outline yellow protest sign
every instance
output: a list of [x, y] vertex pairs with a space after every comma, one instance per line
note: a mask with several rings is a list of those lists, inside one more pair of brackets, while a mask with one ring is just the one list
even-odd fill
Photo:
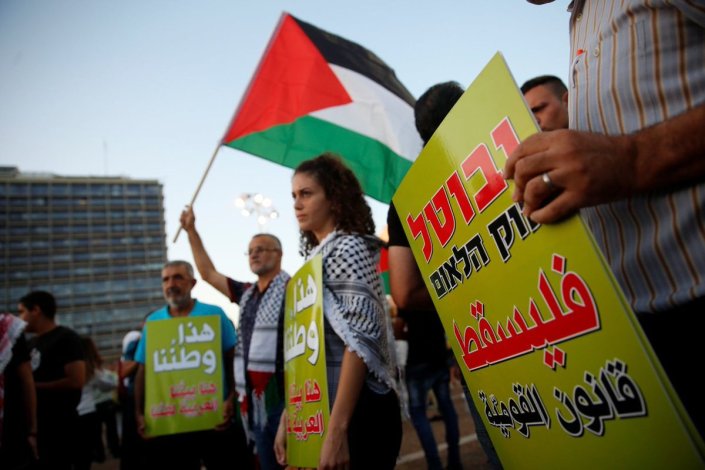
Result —
[[413, 165], [393, 199], [419, 267], [476, 404], [504, 466], [511, 468], [569, 468], [607, 465], [611, 468], [647, 466], [651, 468], [690, 468], [704, 464], [705, 447], [676, 396], [590, 234], [578, 215], [558, 224], [539, 226], [523, 216], [520, 206], [511, 200], [513, 186], [500, 174], [507, 157], [522, 139], [538, 130], [501, 55], [496, 55], [462, 96]]
[[325, 438], [330, 409], [329, 405], [324, 334], [322, 292], [322, 256], [318, 255], [309, 260], [290, 280], [287, 287], [285, 306], [284, 335], [285, 388], [285, 412], [287, 416], [287, 462], [291, 467], [317, 468], [322, 445]]

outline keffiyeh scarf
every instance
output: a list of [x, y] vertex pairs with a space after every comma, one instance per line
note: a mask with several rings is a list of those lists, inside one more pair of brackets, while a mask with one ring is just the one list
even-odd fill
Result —
[[[260, 301], [254, 317], [241, 318], [241, 353], [248, 351], [242, 355], [247, 378], [248, 413], [256, 426], [264, 425], [267, 417], [267, 411], [268, 395], [277, 391], [269, 390], [273, 384], [271, 379], [275, 375], [276, 371], [279, 320], [282, 314], [286, 285], [290, 277], [286, 272], [282, 271], [271, 281]], [[257, 288], [256, 282], [244, 293], [240, 302], [241, 311], [245, 311]], [[280, 397], [274, 397], [274, 402], [278, 402]]]
[[[384, 299], [380, 277], [377, 268], [381, 243], [376, 237], [356, 234], [346, 234], [335, 231], [323, 239], [308, 257], [321, 253], [323, 258], [323, 292], [324, 314], [333, 329], [349, 349], [357, 354], [365, 363], [370, 373], [380, 382], [398, 393], [395, 353], [391, 321], [384, 307]], [[329, 376], [329, 382], [338, 378]]]
[[0, 314], [0, 375], [4, 373], [5, 368], [10, 361], [12, 356], [12, 349], [17, 339], [22, 333], [25, 328], [26, 324], [22, 319], [10, 314]]
[[10, 314], [0, 314], [0, 437], [3, 430], [4, 406], [4, 372], [12, 357], [12, 350], [16, 341], [23, 331], [27, 323], [15, 316]]

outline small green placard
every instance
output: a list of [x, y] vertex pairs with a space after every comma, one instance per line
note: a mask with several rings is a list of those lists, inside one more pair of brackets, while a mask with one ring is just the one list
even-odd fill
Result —
[[284, 346], [287, 428], [287, 462], [291, 467], [317, 468], [322, 445], [325, 438], [330, 410], [329, 406], [324, 333], [322, 293], [322, 257], [318, 255], [309, 260], [290, 280], [287, 287], [284, 330]]
[[146, 352], [146, 388], [145, 417], [148, 436], [157, 436], [211, 429], [222, 421], [223, 393], [223, 370], [221, 346], [220, 317], [216, 316], [197, 316], [146, 322], [147, 335]]

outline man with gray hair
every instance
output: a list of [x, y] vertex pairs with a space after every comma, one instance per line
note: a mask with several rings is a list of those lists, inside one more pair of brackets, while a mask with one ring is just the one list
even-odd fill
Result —
[[239, 331], [241, 339], [237, 352], [236, 365], [238, 369], [238, 388], [242, 380], [244, 387], [243, 416], [254, 440], [260, 468], [264, 470], [279, 469], [273, 450], [277, 429], [284, 406], [284, 398], [282, 337], [285, 290], [290, 276], [281, 269], [282, 247], [278, 237], [265, 233], [257, 234], [252, 237], [246, 253], [251, 271], [258, 277], [255, 283], [247, 283], [234, 280], [217, 271], [203, 244], [195, 225], [195, 216], [191, 207], [187, 207], [182, 213], [180, 221], [183, 229], [187, 232], [195, 263], [202, 278], [240, 307]]
[[234, 350], [237, 338], [233, 325], [220, 307], [203, 303], [191, 297], [191, 291], [196, 283], [193, 267], [187, 261], [170, 261], [165, 264], [162, 270], [162, 289], [167, 305], [150, 314], [146, 319], [142, 335], [135, 354], [135, 361], [139, 363], [135, 383], [135, 399], [138, 433], [145, 438], [146, 432], [144, 413], [145, 405], [145, 366], [148, 360], [146, 356], [147, 324], [156, 321], [182, 317], [217, 316], [220, 321], [221, 343], [222, 353], [220, 359], [224, 376], [224, 391], [223, 420], [214, 430], [176, 434], [152, 438], [147, 441], [145, 468], [178, 468], [200, 470], [202, 463], [209, 469], [232, 468], [236, 460], [244, 456], [233, 455], [232, 448], [235, 441], [229, 430], [234, 412], [234, 385], [233, 368]]

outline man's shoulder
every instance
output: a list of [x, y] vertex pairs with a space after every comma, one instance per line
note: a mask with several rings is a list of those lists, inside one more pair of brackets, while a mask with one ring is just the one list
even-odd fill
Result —
[[75, 357], [79, 359], [83, 359], [83, 350], [81, 338], [78, 333], [70, 328], [63, 326], [58, 326], [45, 334], [32, 338], [28, 345], [30, 349], [35, 349], [45, 356], [47, 354], [58, 357]]
[[66, 342], [64, 341], [76, 342], [80, 343], [81, 339], [79, 334], [71, 328], [64, 326], [59, 325], [52, 332], [57, 341]]
[[146, 316], [144, 321], [147, 322], [169, 318], [168, 310], [166, 306], [165, 306], [153, 311]]
[[289, 273], [281, 269], [274, 279], [273, 285], [279, 288], [285, 289], [291, 277]]
[[228, 276], [225, 276], [227, 283], [232, 286], [237, 286], [246, 289], [252, 286], [256, 282], [247, 282], [238, 280]]
[[135, 344], [140, 341], [141, 335], [141, 331], [137, 330], [132, 330], [127, 333], [123, 338], [122, 343], [122, 349], [124, 353], [127, 350], [131, 344]]
[[221, 315], [225, 316], [224, 310], [219, 306], [202, 302], [195, 299], [195, 304], [193, 309], [191, 315], [197, 316], [216, 315]]
[[229, 293], [228, 297], [231, 302], [239, 304], [245, 292], [252, 288], [256, 283], [252, 283], [239, 281], [227, 276], [226, 277], [227, 285]]

